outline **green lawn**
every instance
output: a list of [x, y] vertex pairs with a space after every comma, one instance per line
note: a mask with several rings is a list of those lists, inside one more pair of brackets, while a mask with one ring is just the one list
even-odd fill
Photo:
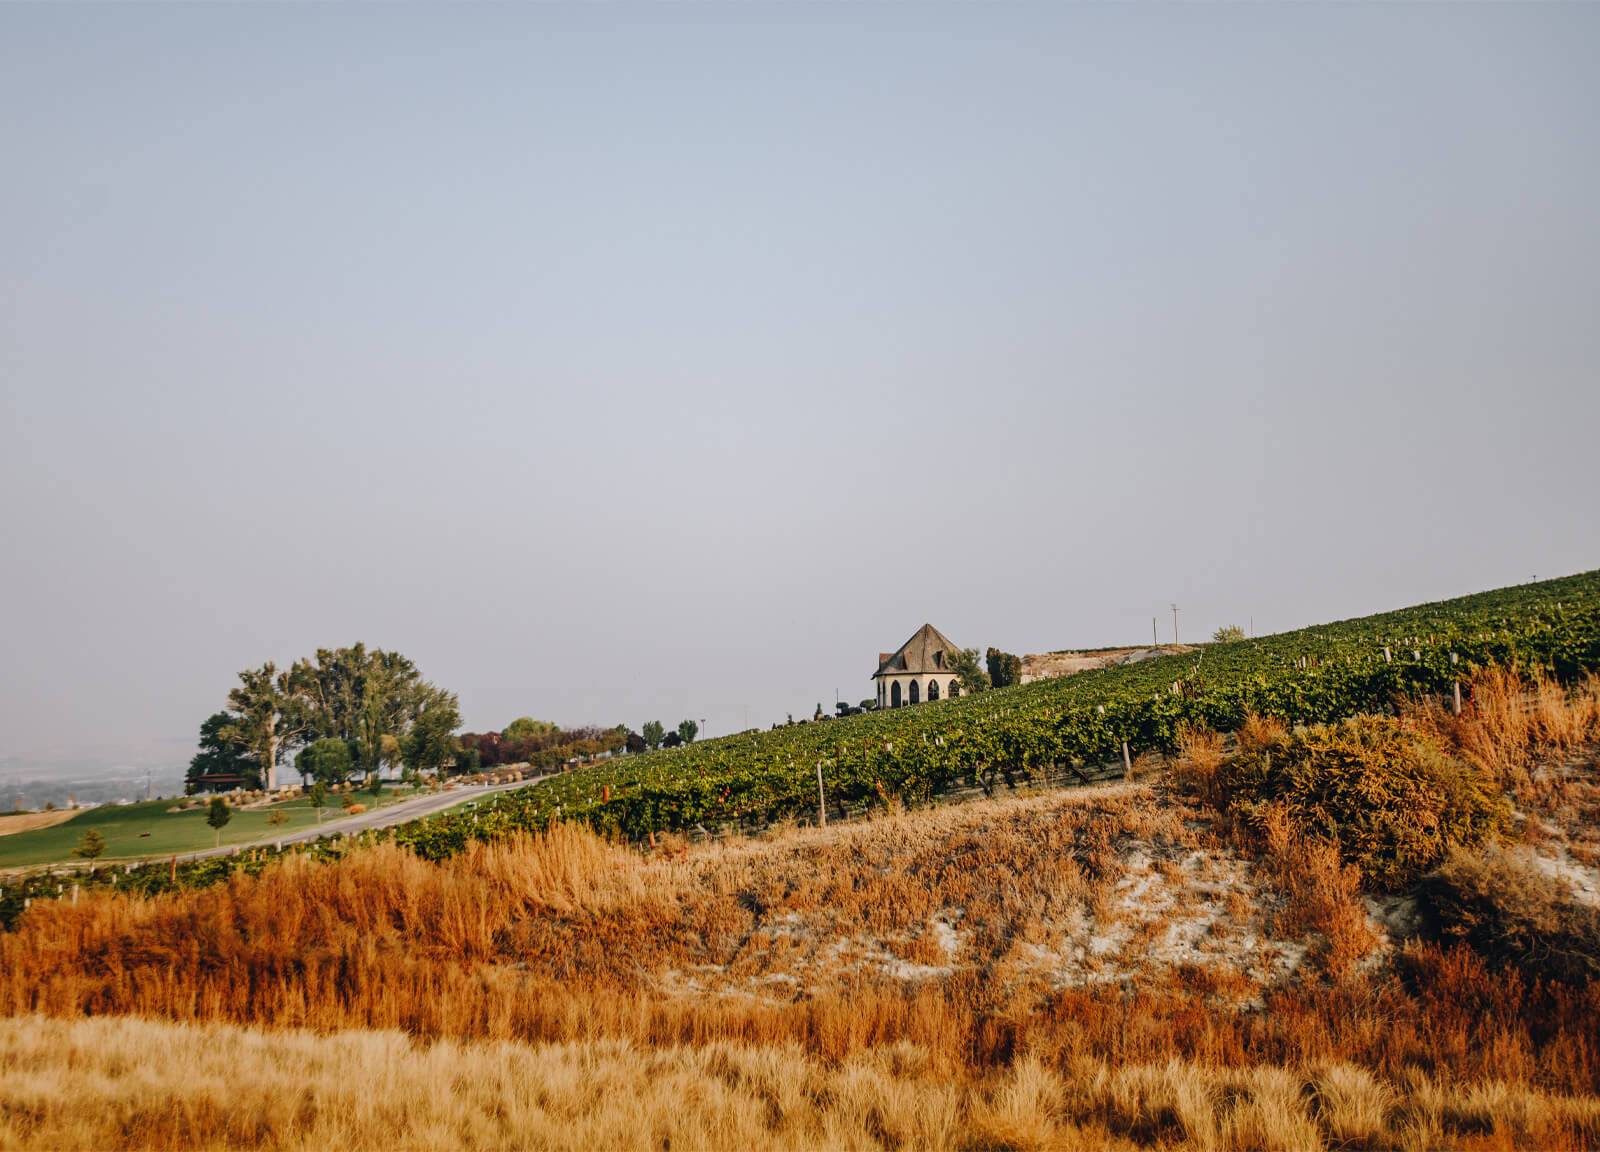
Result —
[[[214, 847], [217, 833], [207, 824], [205, 807], [183, 812], [169, 812], [179, 801], [168, 799], [122, 806], [110, 805], [85, 810], [64, 823], [52, 827], [0, 837], [0, 869], [74, 861], [72, 852], [87, 829], [96, 828], [107, 842], [101, 861], [166, 855]], [[305, 798], [274, 805], [274, 809], [232, 810], [232, 818], [222, 831], [221, 841], [224, 846], [264, 841], [317, 824], [316, 814]], [[413, 795], [410, 789], [391, 787], [375, 798], [363, 791], [354, 796], [370, 810]], [[331, 801], [323, 813], [324, 824], [344, 815], [338, 804]], [[267, 821], [272, 810], [282, 810], [289, 821], [276, 827]]]

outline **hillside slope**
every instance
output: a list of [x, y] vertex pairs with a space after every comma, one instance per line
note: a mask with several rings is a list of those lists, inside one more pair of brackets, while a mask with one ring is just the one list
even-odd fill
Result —
[[426, 855], [448, 855], [475, 837], [573, 819], [638, 840], [661, 831], [816, 815], [819, 765], [829, 803], [854, 812], [899, 801], [916, 804], [955, 784], [991, 784], [1000, 774], [1030, 775], [1051, 765], [1116, 762], [1125, 740], [1133, 753], [1171, 750], [1186, 724], [1233, 731], [1252, 712], [1296, 723], [1326, 722], [1363, 711], [1386, 711], [1410, 695], [1446, 695], [1480, 668], [1513, 664], [1544, 668], [1565, 679], [1600, 666], [1600, 575], [1599, 571], [1184, 653], [1120, 665], [963, 698], [704, 742], [579, 769], [506, 799], [492, 812], [409, 830], [400, 838]]
[[[1245, 1149], [1592, 1147], [1600, 1138], [1600, 1056], [1590, 1042], [1600, 991], [1591, 984], [1538, 986], [1435, 939], [1391, 897], [1364, 897], [1339, 857], [1298, 836], [1260, 838], [1198, 799], [1185, 783], [1206, 759], [1201, 745], [1144, 780], [889, 814], [840, 828], [776, 827], [763, 836], [702, 845], [663, 835], [648, 852], [608, 842], [573, 824], [486, 844], [436, 864], [384, 843], [327, 863], [298, 857], [206, 889], [150, 898], [105, 893], [33, 906], [0, 944], [0, 1103], [0, 1147], [129, 1146], [540, 1148], [1059, 1147]], [[1594, 855], [1600, 688], [1542, 706], [1531, 729], [1570, 739], [1533, 745], [1463, 727], [1460, 746], [1532, 754], [1524, 835], [1505, 849], [1580, 870]]]

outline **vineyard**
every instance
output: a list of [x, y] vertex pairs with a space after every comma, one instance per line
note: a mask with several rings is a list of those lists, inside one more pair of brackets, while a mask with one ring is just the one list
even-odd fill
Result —
[[1120, 759], [1123, 740], [1133, 752], [1169, 749], [1185, 722], [1231, 731], [1250, 711], [1298, 723], [1322, 722], [1365, 711], [1386, 711], [1401, 696], [1448, 693], [1479, 666], [1515, 663], [1566, 679], [1600, 666], [1600, 571], [1256, 639], [946, 701], [717, 739], [583, 768], [506, 797], [472, 824], [462, 819], [404, 828], [397, 837], [426, 855], [449, 854], [472, 836], [572, 819], [634, 840], [665, 830], [761, 822], [817, 813], [819, 764], [830, 805], [918, 804], [952, 785], [982, 785], [1000, 776], [1027, 778], [1055, 766], [1087, 766]]
[[[469, 842], [569, 819], [636, 841], [664, 831], [746, 825], [817, 813], [819, 767], [829, 807], [853, 811], [896, 802], [913, 807], [954, 786], [990, 787], [1118, 761], [1125, 741], [1133, 753], [1168, 750], [1185, 723], [1231, 731], [1250, 712], [1298, 723], [1326, 722], [1359, 712], [1388, 711], [1401, 697], [1449, 694], [1476, 669], [1492, 664], [1539, 668], [1565, 681], [1600, 666], [1600, 575], [1599, 571], [1255, 639], [940, 702], [711, 740], [587, 766], [479, 806], [379, 832], [433, 860], [457, 853]], [[140, 891], [213, 882], [240, 868], [255, 870], [275, 855], [268, 849], [245, 856], [102, 873], [95, 882]], [[67, 890], [60, 880], [37, 877], [0, 891], [0, 922], [10, 922], [29, 895], [57, 895]], [[318, 855], [338, 854], [344, 847], [336, 840], [304, 849]]]

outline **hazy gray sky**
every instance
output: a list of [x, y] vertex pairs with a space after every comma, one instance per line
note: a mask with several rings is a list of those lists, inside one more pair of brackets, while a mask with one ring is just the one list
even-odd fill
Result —
[[0, 6], [0, 512], [0, 762], [187, 760], [195, 729], [243, 666], [357, 640], [401, 650], [460, 697], [469, 728], [498, 727], [520, 713], [571, 723], [708, 718], [713, 734], [868, 695], [875, 657], [930, 620], [961, 644], [1025, 651], [1142, 640], [1175, 599], [1188, 637], [1232, 621], [1271, 631], [1600, 565], [1596, 432], [1600, 402], [1600, 8], [1594, 5], [185, 5]]

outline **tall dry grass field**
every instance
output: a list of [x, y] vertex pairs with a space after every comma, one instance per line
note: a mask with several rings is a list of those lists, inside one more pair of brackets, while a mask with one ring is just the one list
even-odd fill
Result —
[[796, 1044], [645, 1047], [622, 1040], [535, 1046], [512, 1042], [418, 1042], [395, 1032], [276, 1032], [122, 1019], [67, 1021], [26, 1018], [0, 1022], [0, 1148], [230, 1148], [390, 1152], [395, 1149], [744, 1149], [1194, 1148], [1211, 1150], [1376, 1148], [1581, 1150], [1600, 1142], [1600, 1103], [1495, 1080], [1461, 1084], [1416, 1071], [1391, 1081], [1344, 1062], [1231, 1069], [1190, 1062], [1127, 1064], [1082, 1059], [1058, 1066], [1029, 1055], [984, 1075], [945, 1077], [914, 1044], [889, 1044], [841, 1061], [820, 1060]]
[[[570, 827], [474, 849], [436, 865], [383, 845], [325, 864], [296, 859], [210, 889], [148, 899], [111, 894], [35, 905], [0, 943], [0, 1140], [1, 1147], [666, 1147], [1153, 1147], [1246, 1148], [1595, 1146], [1600, 1079], [1600, 984], [1545, 983], [1488, 964], [1467, 948], [1393, 939], [1368, 914], [1359, 877], [1330, 845], [1270, 816], [1253, 840], [1155, 772], [1150, 782], [975, 803], [698, 848], [665, 840], [648, 855]], [[1539, 794], [1542, 756], [1568, 761], [1596, 735], [1594, 684], [1516, 714], [1492, 704], [1511, 684], [1476, 687], [1468, 716], [1419, 711], [1407, 719]], [[1199, 791], [1214, 790], [1226, 748], [1214, 735], [1189, 733], [1177, 776]], [[1591, 794], [1568, 782], [1558, 815], [1580, 822]], [[1284, 733], [1259, 720], [1237, 742], [1273, 745]]]

